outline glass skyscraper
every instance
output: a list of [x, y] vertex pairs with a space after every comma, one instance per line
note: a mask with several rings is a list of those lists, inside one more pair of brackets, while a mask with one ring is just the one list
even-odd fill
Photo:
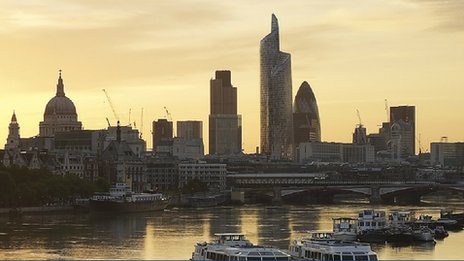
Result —
[[292, 88], [291, 65], [291, 54], [280, 51], [278, 21], [274, 13], [272, 17], [271, 32], [262, 39], [260, 43], [260, 108], [261, 112], [260, 119], [260, 126], [261, 152], [268, 155], [272, 158], [279, 159], [291, 159], [293, 150]]

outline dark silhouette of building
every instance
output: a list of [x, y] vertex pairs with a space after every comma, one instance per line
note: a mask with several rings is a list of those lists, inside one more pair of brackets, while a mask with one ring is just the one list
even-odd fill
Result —
[[190, 121], [177, 121], [176, 126], [177, 124], [177, 130], [176, 134], [178, 138], [182, 138], [186, 140], [199, 139], [203, 139], [203, 128], [202, 121], [192, 121], [188, 120]]
[[153, 151], [156, 151], [157, 144], [163, 139], [172, 139], [173, 137], [173, 125], [172, 121], [168, 121], [167, 119], [158, 119], [158, 121], [153, 121], [152, 125], [153, 135]]
[[415, 155], [415, 144], [416, 140], [415, 131], [416, 130], [415, 123], [415, 106], [399, 106], [395, 107], [390, 107], [390, 122], [392, 127], [394, 123], [395, 123], [401, 120], [404, 122], [400, 124], [409, 124], [412, 129], [412, 137], [408, 138], [408, 144], [405, 144], [407, 152], [412, 154], [408, 155], [410, 156]]
[[261, 152], [275, 159], [291, 159], [293, 152], [293, 132], [292, 97], [291, 58], [289, 53], [280, 52], [279, 33], [278, 21], [274, 13], [272, 16], [271, 32], [262, 39], [260, 43], [260, 128]]
[[237, 115], [237, 88], [232, 85], [231, 80], [231, 72], [226, 70], [215, 72], [215, 79], [210, 79], [210, 104], [209, 127], [209, 154], [216, 154], [223, 155], [240, 153], [242, 150], [242, 138], [241, 115]]
[[309, 84], [305, 80], [301, 85], [295, 97], [293, 112], [293, 120], [294, 142], [296, 148], [299, 144], [303, 142], [321, 141], [321, 128], [319, 115], [317, 102], [314, 94]]

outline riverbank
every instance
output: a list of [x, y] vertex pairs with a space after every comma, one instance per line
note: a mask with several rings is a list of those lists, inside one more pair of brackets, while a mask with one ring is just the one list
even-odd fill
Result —
[[33, 213], [54, 212], [60, 212], [65, 211], [74, 210], [73, 206], [68, 205], [70, 206], [49, 206], [33, 207], [29, 207], [9, 208], [0, 208], [0, 215], [3, 215], [13, 213]]

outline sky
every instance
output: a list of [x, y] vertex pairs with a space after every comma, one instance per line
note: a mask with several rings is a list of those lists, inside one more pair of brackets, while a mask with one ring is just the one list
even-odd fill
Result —
[[353, 129], [358, 122], [356, 108], [360, 111], [362, 122], [370, 133], [378, 132], [378, 125], [387, 120], [385, 98], [390, 106], [403, 105], [416, 105], [416, 128], [424, 150], [428, 150], [430, 141], [439, 141], [442, 136], [447, 136], [449, 141], [464, 141], [464, 7], [464, 1], [420, 0], [360, 0], [218, 1], [156, 1], [128, 0], [34, 1], [1, 0], [0, 6], [0, 144], [6, 141], [11, 113], [16, 110], [22, 137], [37, 136], [39, 123], [42, 119], [46, 103], [55, 95], [58, 70], [62, 68], [66, 95], [72, 99], [85, 129], [107, 128], [106, 116], [114, 123], [115, 119], [102, 89], [106, 89], [123, 124], [129, 124], [129, 110], [132, 110], [130, 121], [141, 128], [143, 107], [143, 136], [151, 148], [151, 121], [167, 117], [163, 107], [168, 108], [174, 120], [202, 120], [206, 151], [208, 146], [209, 83], [216, 70], [232, 70], [232, 83], [238, 88], [238, 112], [242, 114], [243, 132], [243, 146], [246, 152], [253, 152], [259, 144], [259, 40], [270, 32], [271, 14], [275, 13], [279, 20], [281, 49], [292, 54], [293, 96], [303, 81], [309, 81], [318, 101], [322, 130], [322, 140], [329, 141], [351, 142]]

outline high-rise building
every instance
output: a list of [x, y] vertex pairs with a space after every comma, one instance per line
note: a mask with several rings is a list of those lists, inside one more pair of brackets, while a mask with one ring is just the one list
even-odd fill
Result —
[[451, 143], [445, 142], [435, 142], [430, 144], [431, 158], [431, 164], [434, 166], [438, 165], [442, 167], [460, 167], [460, 168], [464, 167], [464, 142]]
[[54, 97], [47, 103], [44, 114], [44, 120], [40, 122], [39, 129], [39, 137], [54, 137], [55, 133], [73, 130], [80, 130], [82, 127], [82, 123], [78, 121], [78, 117], [75, 106], [71, 99], [66, 96], [64, 90], [64, 85], [60, 69], [57, 87], [56, 96]]
[[292, 88], [291, 65], [291, 57], [289, 53], [280, 52], [279, 33], [278, 21], [274, 13], [272, 16], [271, 32], [261, 40], [260, 45], [260, 112], [261, 152], [268, 155], [272, 158], [280, 159], [281, 158], [287, 159], [292, 158], [293, 146]]
[[210, 104], [209, 127], [209, 154], [216, 154], [223, 155], [240, 153], [242, 150], [242, 138], [241, 115], [237, 115], [237, 88], [232, 85], [231, 80], [231, 72], [226, 70], [224, 71], [215, 71], [215, 79], [210, 79]]
[[12, 150], [19, 149], [20, 145], [20, 135], [19, 130], [20, 128], [18, 123], [17, 120], [15, 112], [13, 112], [13, 113], [10, 124], [9, 125], [9, 131], [7, 139], [7, 143], [5, 145], [5, 150]]
[[317, 103], [315, 96], [309, 84], [305, 80], [301, 85], [295, 97], [294, 105], [293, 110], [293, 120], [294, 142], [296, 148], [299, 144], [303, 142], [321, 141], [321, 128], [319, 115]]
[[176, 133], [178, 138], [182, 138], [186, 140], [199, 139], [203, 139], [203, 128], [202, 121], [177, 121], [177, 133]]
[[173, 125], [172, 121], [168, 121], [167, 119], [158, 119], [157, 121], [153, 121], [152, 123], [153, 137], [153, 151], [156, 151], [156, 147], [159, 142], [163, 139], [172, 139], [173, 137]]
[[367, 142], [367, 131], [364, 125], [360, 124], [356, 126], [356, 127], [353, 134], [353, 144], [362, 145], [366, 144]]
[[404, 145], [407, 146], [407, 151], [411, 154], [407, 156], [410, 156], [415, 155], [415, 144], [416, 140], [415, 131], [416, 130], [415, 125], [416, 121], [415, 120], [415, 106], [399, 106], [395, 107], [390, 107], [390, 122], [393, 127], [393, 124], [400, 120], [401, 120], [405, 123], [410, 125], [412, 133], [412, 137], [409, 139], [409, 143]]
[[401, 119], [395, 121], [391, 126], [390, 139], [389, 146], [390, 144], [391, 159], [399, 161], [405, 160], [410, 156], [414, 155], [413, 146], [414, 132], [413, 126], [411, 122], [407, 122]]

